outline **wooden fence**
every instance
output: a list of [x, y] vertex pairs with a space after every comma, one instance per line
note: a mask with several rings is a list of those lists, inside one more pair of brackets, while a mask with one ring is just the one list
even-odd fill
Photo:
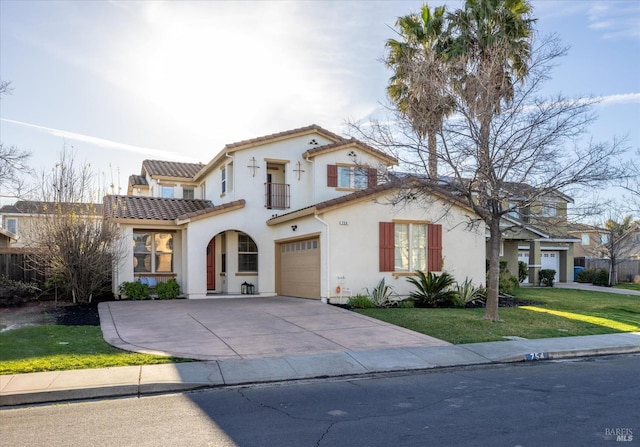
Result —
[[34, 282], [41, 286], [45, 283], [46, 278], [29, 264], [28, 254], [27, 253], [11, 249], [3, 249], [0, 253], [0, 276], [4, 276], [11, 280], [27, 282]]
[[[640, 276], [640, 260], [632, 259], [622, 260], [617, 264], [618, 274], [618, 281], [633, 281], [636, 276]], [[584, 263], [584, 267], [587, 268], [604, 269], [609, 271], [610, 265], [610, 261], [606, 259], [585, 259]]]

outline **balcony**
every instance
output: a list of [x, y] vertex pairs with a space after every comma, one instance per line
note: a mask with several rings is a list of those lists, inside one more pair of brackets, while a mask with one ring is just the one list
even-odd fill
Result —
[[281, 183], [265, 183], [265, 207], [268, 209], [290, 209], [290, 185]]

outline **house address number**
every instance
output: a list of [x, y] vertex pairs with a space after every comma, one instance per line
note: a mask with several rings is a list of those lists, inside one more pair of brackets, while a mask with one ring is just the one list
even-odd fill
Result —
[[525, 355], [525, 361], [545, 360], [549, 359], [549, 357], [548, 353], [544, 352], [540, 353], [530, 353]]

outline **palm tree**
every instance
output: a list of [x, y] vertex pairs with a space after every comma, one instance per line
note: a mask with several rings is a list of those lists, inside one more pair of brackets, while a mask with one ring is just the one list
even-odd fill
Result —
[[421, 15], [411, 14], [399, 18], [396, 24], [401, 40], [389, 39], [386, 44], [389, 52], [385, 64], [394, 71], [387, 87], [388, 96], [396, 105], [399, 111], [411, 121], [414, 132], [422, 138], [427, 138], [428, 156], [428, 177], [433, 181], [437, 181], [437, 146], [436, 133], [441, 130], [444, 118], [453, 111], [451, 102], [446, 93], [446, 70], [439, 46], [445, 23], [445, 6], [437, 7], [432, 12], [426, 3], [421, 9]]

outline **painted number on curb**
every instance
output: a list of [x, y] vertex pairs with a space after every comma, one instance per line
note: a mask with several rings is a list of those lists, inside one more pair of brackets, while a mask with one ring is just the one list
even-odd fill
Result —
[[549, 359], [549, 357], [548, 353], [544, 352], [542, 353], [530, 353], [525, 355], [525, 361], [545, 360]]

